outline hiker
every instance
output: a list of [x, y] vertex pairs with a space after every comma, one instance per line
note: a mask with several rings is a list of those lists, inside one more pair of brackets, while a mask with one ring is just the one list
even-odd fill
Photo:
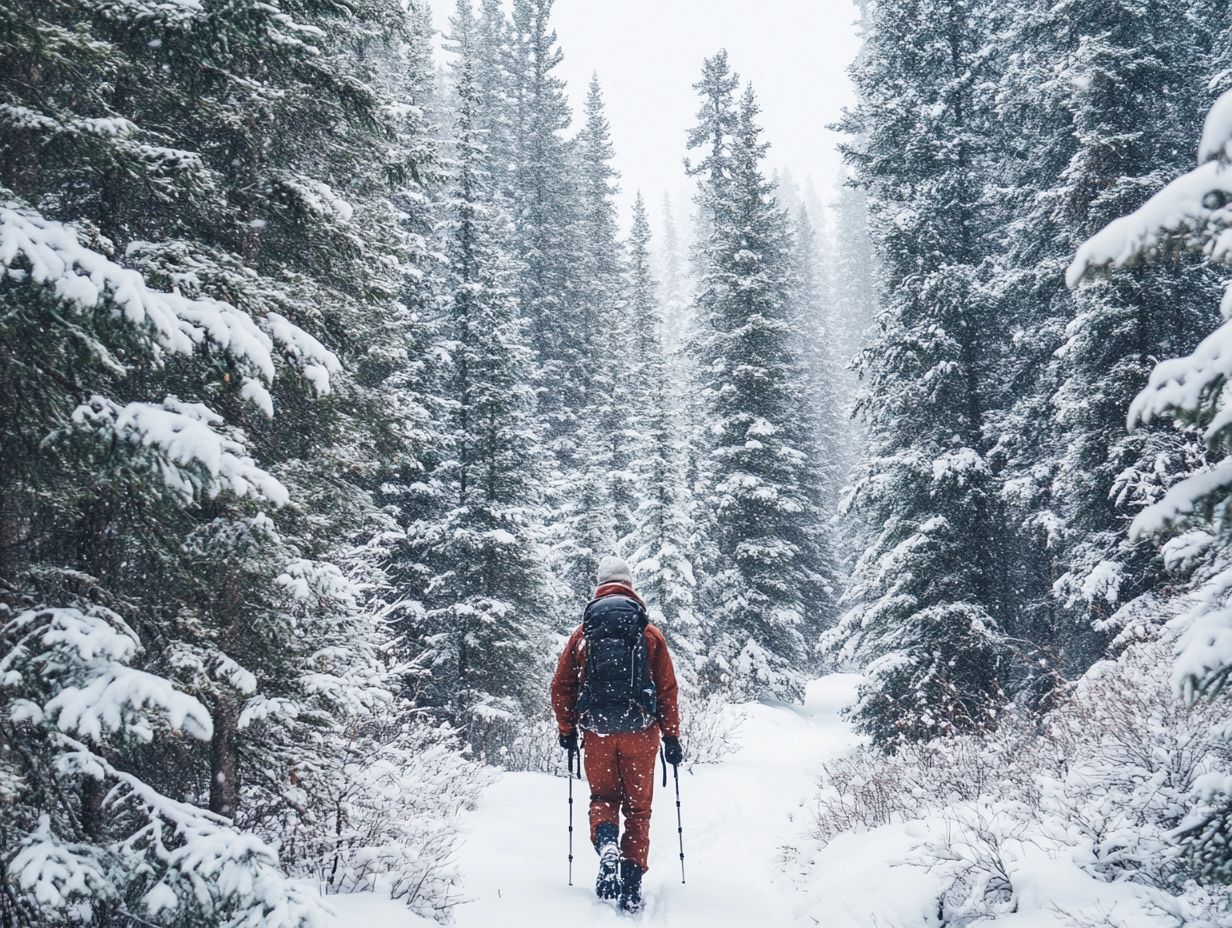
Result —
[[[571, 635], [560, 658], [551, 686], [551, 701], [558, 725], [560, 745], [571, 753], [579, 749], [578, 731], [583, 732], [584, 765], [591, 792], [589, 815], [591, 840], [600, 858], [595, 894], [604, 899], [618, 898], [620, 909], [633, 913], [642, 909], [641, 880], [648, 868], [649, 830], [656, 760], [662, 735], [665, 760], [674, 766], [682, 761], [676, 678], [664, 635], [648, 621], [645, 604], [635, 590], [629, 565], [617, 556], [604, 556], [599, 563], [595, 594], [585, 609], [583, 623]], [[618, 846], [620, 812], [626, 827]]]

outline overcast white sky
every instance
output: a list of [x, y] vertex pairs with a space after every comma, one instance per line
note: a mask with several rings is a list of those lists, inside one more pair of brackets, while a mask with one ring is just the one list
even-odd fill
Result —
[[[621, 198], [627, 209], [637, 188], [644, 192], [656, 221], [664, 191], [683, 199], [686, 189], [682, 166], [686, 130], [693, 124], [697, 101], [692, 89], [704, 57], [726, 47], [732, 67], [755, 85], [763, 109], [762, 120], [771, 148], [767, 158], [770, 168], [788, 167], [801, 185], [810, 176], [823, 199], [828, 200], [840, 167], [835, 135], [826, 129], [852, 97], [846, 69], [858, 49], [855, 28], [856, 11], [852, 0], [556, 0], [553, 19], [565, 58], [560, 69], [579, 115], [591, 73], [597, 72], [603, 86], [621, 180]], [[445, 28], [455, 0], [432, 0], [439, 28]]]

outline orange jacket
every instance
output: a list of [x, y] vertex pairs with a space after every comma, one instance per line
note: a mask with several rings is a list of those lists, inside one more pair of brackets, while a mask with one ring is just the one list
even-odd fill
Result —
[[[551, 685], [551, 702], [560, 733], [572, 734], [576, 727], [576, 707], [585, 673], [585, 644], [583, 626], [579, 625], [570, 637], [559, 660]], [[664, 736], [679, 737], [680, 729], [678, 702], [678, 687], [671, 658], [665, 638], [660, 630], [648, 624], [644, 630], [650, 674], [656, 689], [659, 725]], [[642, 600], [631, 588], [621, 583], [608, 583], [596, 589], [595, 598], [618, 593]]]

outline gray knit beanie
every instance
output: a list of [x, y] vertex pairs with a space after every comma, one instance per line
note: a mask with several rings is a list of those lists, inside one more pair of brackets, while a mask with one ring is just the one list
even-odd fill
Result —
[[622, 583], [632, 587], [633, 581], [630, 567], [622, 558], [612, 555], [605, 555], [600, 560], [597, 572], [597, 585], [601, 586], [608, 583]]

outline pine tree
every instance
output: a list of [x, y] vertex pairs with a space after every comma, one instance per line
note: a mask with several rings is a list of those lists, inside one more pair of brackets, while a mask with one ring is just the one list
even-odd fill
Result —
[[446, 100], [439, 99], [433, 53], [435, 34], [430, 6], [422, 4], [411, 7], [408, 34], [376, 56], [382, 86], [404, 116], [397, 133], [396, 159], [412, 166], [395, 186], [392, 198], [405, 241], [402, 285], [381, 330], [377, 331], [356, 375], [364, 392], [383, 397], [384, 410], [369, 421], [378, 424], [371, 466], [364, 469], [363, 482], [389, 525], [382, 535], [386, 549], [383, 566], [389, 582], [398, 592], [388, 619], [395, 631], [394, 647], [406, 674], [400, 689], [412, 701], [431, 651], [423, 621], [428, 574], [407, 530], [440, 509], [440, 487], [429, 478], [440, 463], [448, 441], [438, 426], [448, 418], [447, 402], [441, 395], [443, 340], [438, 302], [439, 246], [436, 235], [443, 183], [439, 147]]
[[857, 363], [872, 333], [873, 321], [880, 313], [876, 285], [877, 265], [869, 230], [866, 196], [862, 189], [844, 180], [838, 186], [834, 203], [835, 229], [833, 249], [827, 254], [832, 328], [832, 351], [836, 389], [844, 399], [842, 414], [846, 421], [844, 433], [848, 444], [841, 454], [843, 479], [835, 518], [832, 523], [835, 549], [844, 553], [840, 559], [844, 576], [850, 574], [857, 553], [869, 544], [866, 526], [846, 508], [847, 493], [860, 464], [869, 454], [867, 436], [861, 420], [855, 413], [854, 399], [859, 393], [859, 379], [856, 373]]
[[833, 621], [840, 582], [832, 536], [842, 485], [850, 471], [850, 444], [837, 381], [830, 304], [826, 293], [817, 234], [806, 208], [801, 205], [790, 229], [790, 321], [799, 357], [799, 406], [792, 444], [802, 455], [797, 478], [811, 510], [810, 524], [805, 526], [800, 542], [800, 559], [812, 577], [807, 596], [810, 605], [806, 615], [805, 636], [810, 650]]
[[[122, 910], [148, 913], [169, 926], [253, 919], [290, 927], [322, 917], [309, 892], [283, 880], [273, 843], [293, 810], [301, 823], [319, 814], [327, 777], [297, 791], [286, 783], [338, 751], [345, 719], [365, 718], [390, 698], [377, 652], [383, 641], [367, 595], [384, 581], [368, 542], [384, 526], [362, 484], [389, 394], [357, 389], [356, 372], [365, 350], [398, 341], [404, 258], [414, 251], [390, 201], [389, 183], [410, 174], [415, 146], [395, 147], [392, 112], [362, 51], [383, 44], [404, 19], [395, 5], [374, 4], [361, 12], [323, 3], [290, 15], [273, 7], [214, 10], [204, 31], [196, 13], [136, 5], [100, 19], [91, 7], [69, 4], [50, 10], [4, 12], [3, 118], [12, 125], [1, 143], [4, 338], [21, 348], [5, 355], [4, 434], [14, 442], [0, 478], [5, 526], [20, 543], [5, 549], [3, 606], [5, 680], [4, 744], [28, 744], [20, 794], [3, 815], [4, 867], [25, 890], [4, 896], [4, 918], [19, 923], [86, 905], [101, 922]], [[313, 866], [291, 852], [291, 867]]]
[[[1131, 430], [1147, 428], [1156, 420], [1170, 417], [1184, 432], [1197, 428], [1212, 450], [1213, 463], [1201, 465], [1171, 486], [1167, 493], [1137, 514], [1129, 530], [1130, 541], [1167, 538], [1162, 558], [1176, 577], [1188, 583], [1187, 608], [1171, 623], [1178, 645], [1173, 677], [1181, 696], [1191, 702], [1202, 698], [1227, 700], [1232, 672], [1232, 616], [1228, 607], [1232, 560], [1229, 555], [1228, 492], [1229, 480], [1228, 347], [1232, 326], [1225, 320], [1212, 322], [1212, 331], [1188, 354], [1157, 362], [1146, 386], [1131, 402], [1128, 419]], [[1141, 262], [1173, 261], [1178, 251], [1189, 251], [1226, 264], [1229, 256], [1219, 243], [1227, 237], [1229, 225], [1228, 204], [1232, 199], [1232, 91], [1225, 90], [1207, 116], [1198, 148], [1198, 166], [1168, 183], [1136, 211], [1113, 220], [1080, 247], [1067, 275], [1069, 285], [1080, 289], [1100, 283], [1100, 270], [1126, 267], [1138, 275]], [[1173, 833], [1196, 881], [1225, 888], [1232, 876], [1228, 847], [1232, 829], [1232, 794], [1225, 775], [1211, 771], [1192, 784], [1190, 809]], [[1164, 321], [1186, 306], [1163, 303], [1152, 306], [1152, 314]]]
[[[1066, 312], [1056, 391], [1052, 396], [1057, 453], [1050, 505], [1065, 527], [1058, 544], [1056, 590], [1064, 623], [1097, 623], [1106, 630], [1151, 621], [1158, 610], [1151, 598], [1135, 605], [1135, 598], [1156, 588], [1164, 578], [1163, 566], [1150, 545], [1129, 542], [1124, 531], [1134, 511], [1154, 501], [1202, 455], [1194, 439], [1154, 428], [1124, 434], [1123, 413], [1156, 357], [1187, 352], [1215, 321], [1204, 295], [1215, 286], [1212, 277], [1195, 267], [1179, 281], [1162, 269], [1150, 268], [1078, 289], [1069, 300], [1058, 300]], [[1204, 38], [1183, 5], [1135, 1], [1100, 7], [1070, 4], [1056, 14], [1081, 17], [1082, 26], [1069, 48], [1059, 49], [1072, 87], [1060, 102], [1073, 137], [1069, 158], [1050, 194], [1061, 204], [1061, 239], [1067, 252], [1113, 217], [1139, 205], [1145, 190], [1183, 166], [1198, 116], [1191, 99], [1170, 88], [1207, 78], [1192, 50]], [[1100, 655], [1078, 647], [1082, 634], [1067, 635], [1066, 646], [1088, 664]], [[1167, 106], [1159, 106], [1161, 92], [1173, 98]], [[1060, 262], [1050, 253], [1048, 263], [1059, 271]]]
[[532, 360], [524, 323], [518, 312], [511, 265], [502, 248], [504, 218], [489, 175], [476, 79], [475, 26], [469, 0], [460, 0], [451, 28], [458, 58], [454, 68], [455, 118], [451, 177], [440, 235], [447, 262], [442, 289], [443, 328], [451, 358], [443, 393], [451, 399], [447, 453], [433, 477], [441, 485], [443, 509], [414, 530], [433, 572], [425, 600], [434, 653], [426, 701], [445, 708], [477, 749], [497, 749], [534, 703], [545, 666], [543, 615], [549, 603], [540, 555], [539, 464], [531, 378]]
[[560, 490], [564, 503], [563, 525], [569, 542], [561, 553], [565, 584], [581, 598], [590, 596], [596, 559], [620, 548], [631, 532], [637, 499], [629, 449], [636, 436], [629, 423], [633, 404], [629, 334], [622, 291], [624, 280], [614, 201], [617, 175], [611, 163], [614, 153], [598, 80], [596, 75], [591, 80], [585, 107], [585, 122], [576, 140], [578, 191], [576, 234], [578, 241], [575, 299], [579, 328], [576, 334], [583, 402], [574, 449], [568, 454], [571, 464]]
[[623, 293], [625, 281], [622, 250], [618, 237], [615, 202], [617, 173], [611, 165], [614, 154], [597, 75], [591, 81], [585, 108], [586, 122], [578, 138], [580, 197], [578, 230], [582, 239], [583, 287], [579, 295], [584, 318], [582, 331], [590, 369], [587, 397], [588, 422], [598, 427], [598, 442], [585, 444], [592, 452], [602, 444], [605, 452], [595, 460], [603, 460], [615, 542], [625, 539], [633, 528], [633, 515], [638, 506], [636, 479], [628, 458], [628, 446], [637, 439], [636, 428], [630, 424], [635, 415], [637, 378], [626, 371], [621, 360], [634, 352], [636, 332], [630, 332], [631, 317]]
[[690, 316], [691, 302], [688, 296], [688, 282], [685, 276], [684, 254], [678, 233], [674, 207], [671, 198], [665, 194], [662, 207], [663, 237], [662, 249], [658, 259], [662, 280], [662, 300], [664, 307], [664, 347], [669, 357], [678, 358], [680, 362], [687, 362], [687, 352], [683, 351], [692, 323]]
[[854, 570], [847, 613], [825, 643], [871, 662], [854, 715], [857, 726], [883, 744], [990, 725], [1003, 698], [1001, 679], [1007, 651], [1000, 625], [1003, 607], [995, 494], [984, 435], [989, 376], [986, 339], [997, 328], [984, 324], [985, 303], [979, 280], [985, 233], [979, 203], [983, 116], [978, 101], [984, 6], [962, 0], [877, 4], [867, 46], [853, 71], [861, 101], [844, 122], [855, 140], [846, 153], [868, 195], [884, 297], [876, 335], [864, 353], [862, 411], [873, 451], [852, 492], [852, 502], [872, 535]]
[[[693, 289], [681, 369], [686, 436], [686, 486], [691, 497], [700, 612], [707, 616], [712, 634], [717, 635], [720, 628], [710, 607], [722, 595], [717, 583], [718, 549], [718, 513], [712, 503], [711, 488], [717, 484], [709, 432], [709, 402], [701, 387], [706, 383], [705, 350], [713, 329], [701, 309], [703, 289], [710, 266], [709, 240], [730, 175], [731, 146], [737, 122], [735, 97], [740, 77], [731, 71], [726, 50], [721, 50], [703, 61], [701, 78], [692, 86], [700, 99], [695, 125], [687, 136], [687, 149], [698, 154], [685, 159], [686, 173], [699, 179], [694, 193], [693, 238], [688, 257]], [[704, 670], [703, 688], [717, 693], [730, 679], [714, 667]]]
[[489, 168], [496, 191], [502, 195], [507, 193], [516, 162], [513, 133], [515, 98], [510, 69], [513, 61], [511, 25], [500, 0], [480, 0], [475, 37], [476, 70], [475, 78], [480, 109], [479, 123], [485, 132], [485, 142], [489, 159]]
[[699, 199], [707, 224], [698, 255], [703, 274], [698, 290], [699, 370], [710, 435], [709, 503], [714, 511], [712, 589], [707, 604], [716, 632], [707, 674], [742, 694], [798, 699], [802, 691], [801, 675], [809, 650], [804, 635], [808, 613], [824, 598], [808, 550], [819, 516], [811, 502], [805, 455], [792, 441], [797, 438], [803, 371], [790, 326], [788, 228], [760, 166], [766, 149], [757, 120], [759, 110], [751, 88], [746, 89], [737, 107], [730, 104], [736, 83], [722, 54], [706, 61], [698, 88], [704, 104], [689, 141], [704, 154], [691, 171], [702, 179]]
[[635, 200], [628, 249], [627, 291], [630, 338], [627, 373], [631, 394], [627, 412], [631, 426], [627, 451], [638, 485], [645, 487], [628, 545], [634, 575], [655, 624], [664, 630], [672, 649], [677, 672], [690, 686], [694, 683], [703, 637], [694, 602], [696, 579], [691, 557], [690, 518], [675, 411], [662, 336], [663, 318], [651, 267], [650, 245], [651, 233], [644, 201], [639, 192]]
[[[230, 249], [244, 246], [215, 149], [202, 144], [201, 122], [234, 115], [192, 106], [197, 70], [167, 68], [179, 55], [203, 61], [214, 80], [234, 80], [234, 46], [257, 51], [278, 28], [267, 11], [217, 21], [233, 48], [200, 47], [184, 21], [134, 8], [115, 21], [98, 21], [86, 7], [68, 5], [6, 22], [5, 115], [19, 121], [5, 137], [3, 165], [4, 340], [20, 347], [5, 354], [5, 425], [15, 449], [3, 473], [6, 524], [17, 529], [5, 568], [5, 664], [23, 688], [3, 695], [28, 707], [19, 719], [6, 710], [5, 744], [26, 743], [23, 794], [5, 816], [5, 867], [22, 889], [5, 895], [6, 917], [20, 922], [86, 905], [102, 920], [123, 907], [162, 913], [165, 920], [220, 920], [279, 903], [288, 925], [315, 917], [306, 894], [282, 882], [274, 850], [200, 811], [185, 783], [208, 782], [210, 808], [234, 816], [236, 789], [218, 774], [237, 774], [228, 713], [211, 697], [214, 685], [248, 690], [252, 674], [230, 659], [217, 641], [199, 663], [197, 642], [218, 632], [238, 605], [226, 590], [205, 628], [189, 610], [195, 587], [193, 536], [224, 510], [273, 530], [267, 511], [290, 500], [287, 485], [255, 461], [245, 426], [274, 411], [270, 389], [283, 354], [324, 394], [341, 367], [336, 356], [274, 309], [280, 290], [255, 272], [245, 275]], [[316, 48], [283, 57], [275, 77], [289, 86]], [[154, 750], [190, 761], [170, 771], [138, 762]], [[176, 858], [157, 854], [160, 841], [187, 843]], [[203, 739], [219, 751], [212, 765], [190, 739]], [[224, 889], [246, 879], [254, 888], [247, 894]], [[172, 730], [191, 736], [182, 748], [173, 747]], [[31, 73], [46, 85], [35, 91], [24, 78]], [[190, 679], [194, 662], [208, 683]], [[75, 134], [96, 142], [68, 144]]]
[[818, 474], [814, 481], [820, 492], [818, 506], [828, 513], [835, 511], [841, 486], [850, 466], [850, 447], [841, 395], [840, 371], [841, 361], [837, 351], [833, 309], [824, 275], [825, 259], [820, 249], [818, 232], [807, 209], [801, 205], [796, 213], [792, 227], [792, 292], [793, 324], [799, 340], [806, 380], [799, 420], [802, 427], [801, 442], [807, 442], [812, 460]]
[[[833, 325], [834, 352], [847, 388], [843, 394], [853, 393], [858, 382], [855, 376], [855, 364], [873, 330], [873, 322], [879, 311], [877, 262], [870, 235], [866, 194], [863, 190], [845, 179], [838, 186], [833, 204], [835, 229], [833, 249], [827, 254]], [[858, 420], [853, 427], [859, 428]]]
[[563, 56], [549, 22], [553, 0], [515, 0], [512, 11], [512, 47], [510, 59], [510, 92], [513, 110], [510, 142], [513, 159], [506, 194], [514, 227], [512, 253], [519, 259], [518, 294], [522, 314], [529, 325], [536, 365], [540, 415], [563, 472], [572, 471], [580, 409], [584, 409], [588, 366], [582, 314], [577, 299], [578, 242], [575, 234], [578, 215], [578, 184], [569, 140], [565, 136], [572, 120], [563, 81], [555, 72]]

